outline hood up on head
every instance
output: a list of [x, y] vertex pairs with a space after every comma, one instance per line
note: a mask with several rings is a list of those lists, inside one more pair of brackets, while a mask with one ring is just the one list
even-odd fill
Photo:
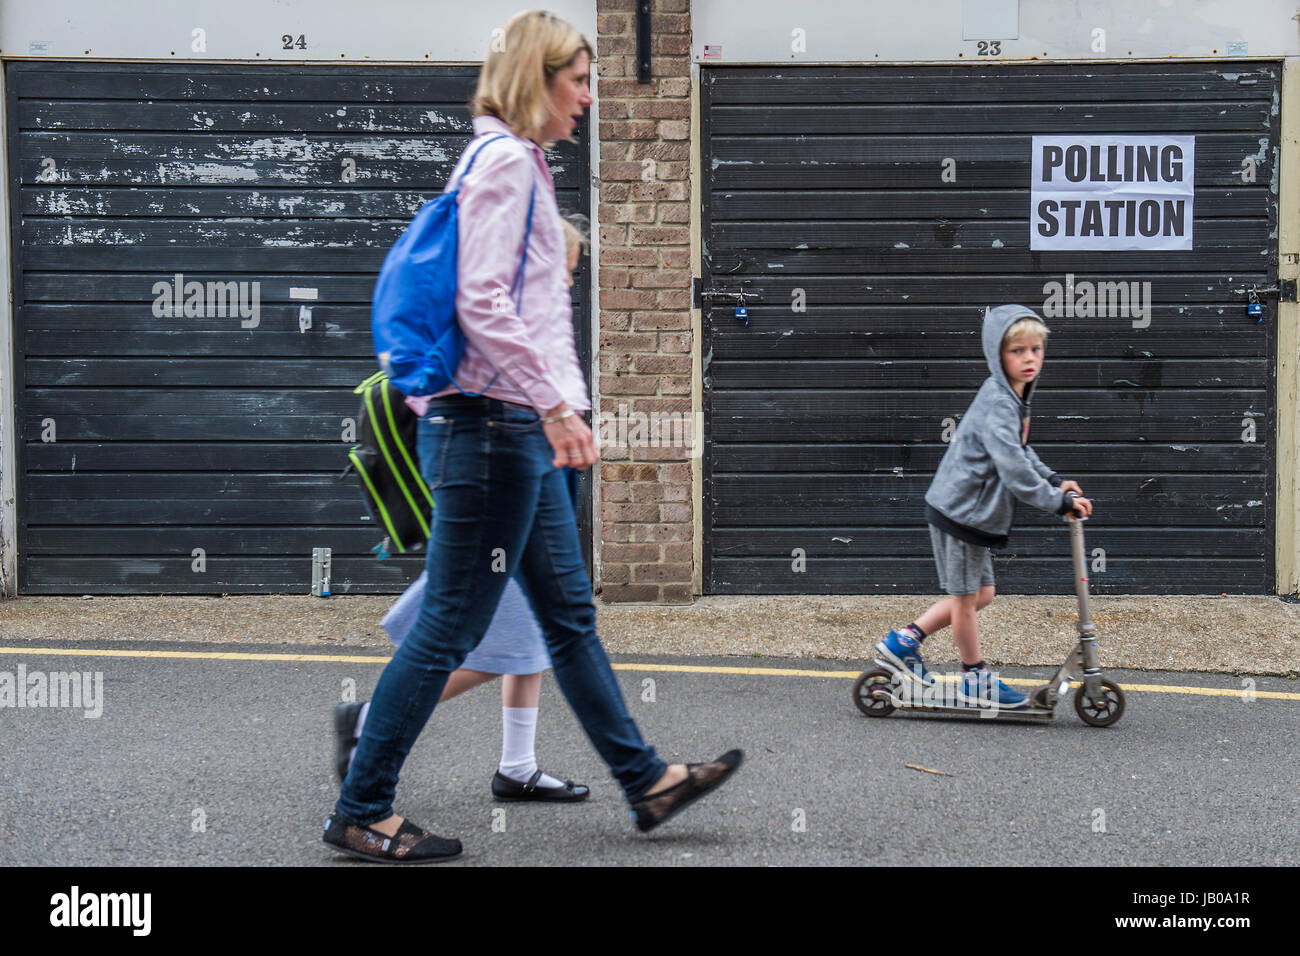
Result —
[[1003, 369], [1001, 357], [1001, 345], [1006, 332], [1015, 322], [1022, 318], [1028, 317], [1036, 319], [1046, 325], [1040, 316], [1027, 307], [1012, 304], [999, 306], [988, 310], [984, 317], [982, 331], [982, 343], [990, 374], [1018, 400], [1028, 404], [1034, 387], [1040, 376], [1035, 376], [1034, 380], [1027, 383], [1023, 397], [1016, 395]]

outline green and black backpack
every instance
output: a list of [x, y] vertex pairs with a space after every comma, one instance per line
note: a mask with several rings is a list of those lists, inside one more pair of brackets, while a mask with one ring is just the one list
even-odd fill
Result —
[[374, 549], [382, 560], [390, 548], [398, 554], [422, 550], [430, 534], [433, 498], [420, 473], [417, 446], [418, 417], [405, 403], [403, 395], [394, 388], [384, 372], [376, 372], [353, 390], [363, 398], [358, 425], [359, 443], [350, 450], [348, 470], [355, 470], [360, 483], [363, 500], [372, 517], [384, 530], [387, 540]]

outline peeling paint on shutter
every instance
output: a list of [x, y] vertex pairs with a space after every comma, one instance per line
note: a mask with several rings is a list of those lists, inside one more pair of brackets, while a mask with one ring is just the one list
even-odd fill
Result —
[[[359, 410], [351, 388], [376, 369], [369, 336], [369, 299], [382, 258], [420, 204], [441, 190], [471, 132], [467, 105], [478, 67], [406, 68], [38, 63], [8, 64], [9, 148], [13, 215], [19, 494], [19, 588], [22, 593], [173, 593], [308, 592], [313, 546], [333, 549], [333, 592], [399, 590], [419, 571], [420, 557], [376, 561], [369, 550], [382, 537], [365, 516], [354, 479], [336, 480], [347, 459], [342, 424]], [[175, 275], [203, 283], [234, 283], [232, 294], [257, 288], [258, 321], [245, 327], [239, 316], [157, 316], [155, 283], [172, 283]], [[589, 185], [585, 124], [580, 147], [562, 143], [550, 156], [562, 211], [587, 211]], [[574, 288], [580, 358], [590, 354], [588, 283], [580, 274]], [[310, 330], [302, 331], [290, 288], [315, 288]], [[45, 420], [55, 421], [55, 442], [41, 441]], [[204, 571], [195, 571], [195, 549], [202, 549]]]

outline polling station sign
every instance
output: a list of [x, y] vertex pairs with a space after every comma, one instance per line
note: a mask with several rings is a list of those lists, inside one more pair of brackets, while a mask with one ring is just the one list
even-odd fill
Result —
[[1059, 250], [1189, 250], [1193, 249], [1194, 136], [1036, 135], [1032, 137], [1032, 172], [1030, 226], [1030, 250], [1054, 251]]

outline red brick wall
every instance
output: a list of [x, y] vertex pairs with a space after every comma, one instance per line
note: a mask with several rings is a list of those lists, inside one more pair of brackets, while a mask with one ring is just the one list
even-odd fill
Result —
[[[600, 413], [691, 413], [692, 340], [690, 302], [690, 0], [652, 0], [652, 81], [642, 84], [635, 77], [635, 0], [597, 0], [597, 89], [599, 117], [599, 379]], [[601, 469], [601, 593], [605, 602], [689, 603], [692, 599], [693, 500], [689, 451], [671, 447], [617, 447], [603, 443]]]

